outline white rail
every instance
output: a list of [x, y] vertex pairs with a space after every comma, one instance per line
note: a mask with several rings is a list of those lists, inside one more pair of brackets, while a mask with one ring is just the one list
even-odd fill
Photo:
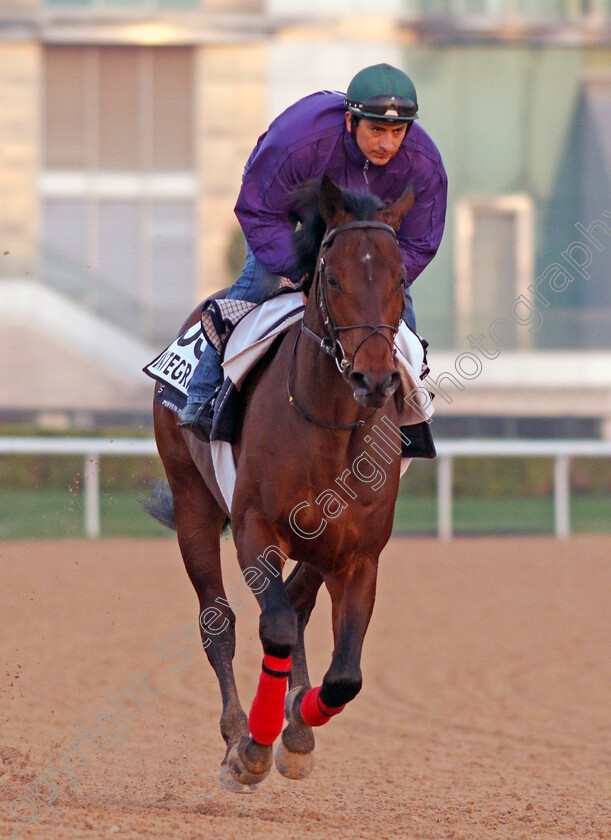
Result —
[[[550, 457], [554, 459], [554, 534], [561, 539], [570, 535], [570, 459], [576, 457], [611, 457], [611, 441], [549, 440], [481, 440], [445, 440], [437, 443], [437, 533], [441, 539], [450, 539], [453, 533], [453, 464], [456, 457], [494, 456], [501, 457]], [[101, 456], [149, 456], [158, 453], [154, 439], [51, 438], [39, 437], [0, 437], [0, 454], [82, 455], [84, 459], [85, 531], [88, 538], [100, 537], [99, 489], [99, 461]]]
[[101, 456], [122, 456], [126, 455], [147, 456], [158, 454], [154, 439], [122, 439], [82, 438], [0, 437], [0, 454], [82, 455], [84, 459], [83, 469], [84, 485], [84, 520], [85, 533], [88, 538], [94, 539], [100, 536], [99, 460]]
[[549, 440], [452, 440], [442, 441], [437, 444], [437, 534], [442, 539], [452, 538], [453, 530], [452, 503], [453, 499], [453, 462], [456, 457], [493, 456], [498, 457], [552, 457], [554, 461], [554, 532], [556, 537], [563, 538], [570, 535], [570, 458], [575, 457], [611, 457], [611, 441]]

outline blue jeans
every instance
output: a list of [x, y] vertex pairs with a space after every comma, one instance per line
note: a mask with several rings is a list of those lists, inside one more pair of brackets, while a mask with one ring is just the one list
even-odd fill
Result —
[[[236, 299], [259, 303], [268, 299], [279, 287], [282, 278], [267, 271], [254, 255], [247, 244], [246, 261], [241, 275], [227, 293], [227, 299]], [[188, 403], [202, 404], [210, 401], [222, 384], [222, 374], [221, 355], [205, 341], [205, 346], [188, 387]], [[411, 329], [415, 331], [415, 317], [409, 289], [405, 291], [405, 307], [403, 319]]]
[[416, 322], [412, 299], [408, 288], [405, 293], [405, 306], [402, 319], [413, 332], [416, 332]]
[[[245, 264], [240, 276], [227, 293], [227, 299], [233, 299], [244, 300], [255, 303], [263, 302], [272, 296], [278, 289], [282, 278], [267, 271], [254, 255], [247, 244], [247, 252]], [[222, 375], [221, 356], [212, 346], [205, 342], [205, 346], [188, 388], [188, 403], [206, 403], [214, 397], [222, 382]]]

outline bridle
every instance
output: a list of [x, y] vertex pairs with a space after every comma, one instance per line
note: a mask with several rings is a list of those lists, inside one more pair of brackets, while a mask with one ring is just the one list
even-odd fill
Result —
[[[396, 244], [397, 238], [395, 230], [389, 225], [383, 222], [372, 220], [353, 220], [337, 226], [326, 232], [320, 247], [313, 283], [316, 290], [316, 305], [321, 316], [325, 335], [321, 336], [305, 324], [305, 315], [296, 337], [287, 379], [287, 388], [290, 404], [306, 419], [323, 427], [338, 430], [358, 429], [375, 415], [377, 408], [365, 419], [346, 424], [333, 424], [315, 418], [303, 409], [292, 394], [290, 382], [299, 339], [302, 333], [312, 339], [325, 353], [333, 358], [340, 374], [347, 382], [353, 370], [356, 354], [364, 343], [374, 335], [382, 335], [395, 357], [394, 338], [399, 328], [399, 323], [395, 326], [388, 324], [359, 324], [344, 326], [337, 326], [329, 305], [324, 277], [325, 260], [327, 249], [337, 235], [347, 230], [358, 229], [380, 229], [390, 233]], [[341, 343], [341, 332], [355, 329], [364, 329], [369, 331], [357, 345], [349, 360]], [[390, 331], [391, 337], [386, 334], [384, 330]]]
[[[321, 244], [314, 280], [317, 292], [317, 306], [328, 335], [321, 338], [303, 322], [300, 330], [316, 341], [324, 352], [334, 358], [339, 371], [347, 380], [353, 370], [355, 358], [358, 351], [365, 342], [375, 334], [381, 335], [389, 345], [391, 352], [394, 352], [394, 337], [398, 330], [398, 324], [394, 326], [387, 324], [372, 325], [368, 324], [358, 324], [346, 326], [337, 326], [331, 312], [328, 301], [326, 285], [323, 281], [323, 275], [327, 248], [339, 233], [353, 229], [366, 229], [375, 228], [384, 230], [392, 235], [394, 241], [397, 241], [396, 232], [391, 226], [383, 222], [372, 221], [351, 221], [338, 226], [327, 232]], [[347, 359], [340, 338], [340, 332], [355, 329], [368, 329], [369, 333], [359, 342], [354, 351], [350, 360]], [[381, 330], [391, 330], [392, 340]]]

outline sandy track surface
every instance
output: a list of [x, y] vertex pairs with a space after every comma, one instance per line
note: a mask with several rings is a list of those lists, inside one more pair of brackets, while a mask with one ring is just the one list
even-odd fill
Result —
[[[292, 838], [444, 838], [530, 840], [563, 838], [611, 838], [611, 538], [582, 536], [561, 543], [548, 538], [464, 539], [445, 544], [425, 539], [394, 540], [383, 554], [377, 603], [364, 649], [362, 692], [344, 712], [317, 733], [316, 768], [307, 782], [290, 782], [274, 771], [254, 796], [238, 796], [222, 790], [216, 781], [223, 748], [218, 728], [220, 704], [217, 684], [201, 650], [179, 634], [197, 620], [197, 603], [173, 540], [133, 541], [0, 543], [2, 594], [2, 688], [0, 712], [0, 838], [165, 838], [229, 840]], [[255, 691], [261, 659], [254, 599], [245, 593], [238, 617], [237, 679], [247, 709]], [[329, 596], [322, 592], [308, 632], [311, 675], [319, 683], [330, 660]], [[135, 685], [142, 704], [126, 701], [130, 721], [112, 704]], [[223, 544], [228, 582], [239, 580], [231, 542]], [[101, 751], [84, 734], [97, 726], [107, 734]], [[67, 748], [81, 737], [80, 758]]]

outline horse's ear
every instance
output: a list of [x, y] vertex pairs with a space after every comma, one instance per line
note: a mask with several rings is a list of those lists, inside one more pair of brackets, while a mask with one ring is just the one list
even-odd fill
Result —
[[414, 204], [414, 196], [413, 187], [411, 184], [399, 199], [391, 206], [380, 213], [378, 217], [379, 219], [392, 227], [396, 231], [397, 231], [404, 217]]
[[340, 188], [333, 182], [329, 176], [325, 174], [321, 181], [318, 201], [320, 213], [328, 227], [335, 226], [341, 222], [340, 217], [344, 212], [343, 196]]

